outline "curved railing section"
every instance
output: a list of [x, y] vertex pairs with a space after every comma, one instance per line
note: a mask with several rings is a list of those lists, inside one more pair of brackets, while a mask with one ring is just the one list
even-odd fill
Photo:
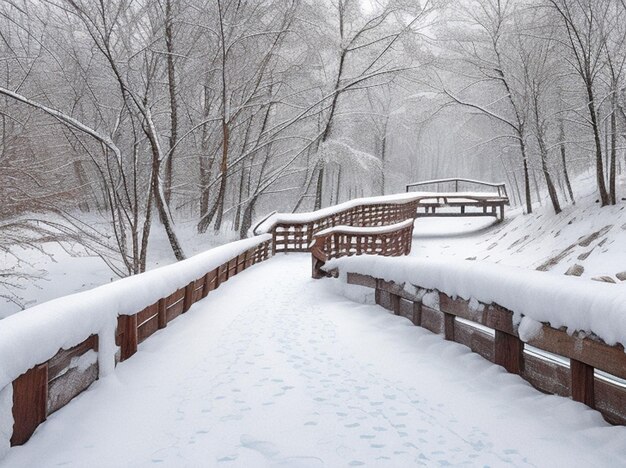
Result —
[[328, 260], [345, 256], [360, 255], [366, 254], [388, 256], [397, 256], [408, 255], [411, 250], [414, 220], [410, 219], [391, 225], [379, 227], [362, 227], [338, 226], [324, 230], [314, 235], [314, 239], [310, 248], [312, 259], [312, 277], [318, 279], [325, 276], [331, 276], [333, 272], [327, 272], [322, 269]]
[[38, 305], [2, 320], [0, 328], [0, 448], [10, 445], [20, 445], [27, 441], [38, 426], [51, 414], [68, 403], [101, 376], [111, 372], [117, 363], [131, 357], [137, 350], [137, 345], [180, 315], [188, 311], [192, 304], [204, 298], [221, 284], [246, 269], [271, 257], [271, 236], [265, 235], [220, 246], [186, 260], [130, 277], [87, 291]]
[[[513, 311], [495, 303], [483, 303], [475, 299], [466, 299], [433, 289], [434, 279], [427, 285], [400, 280], [389, 281], [390, 266], [385, 262], [386, 279], [376, 274], [377, 264], [356, 264], [350, 260], [340, 260], [338, 264], [326, 265], [344, 272], [348, 283], [375, 289], [375, 303], [435, 333], [443, 335], [445, 339], [463, 344], [486, 359], [505, 368], [508, 372], [518, 374], [542, 392], [571, 398], [599, 411], [609, 423], [626, 425], [626, 355], [623, 344], [609, 345], [591, 331], [573, 332], [564, 327], [552, 328], [545, 318], [529, 327], [520, 322], [520, 310]], [[581, 289], [593, 288], [594, 290], [581, 291], [579, 301], [599, 306], [596, 295], [611, 293], [607, 301], [617, 305], [615, 296], [622, 293], [618, 290], [609, 290], [602, 284], [593, 284]], [[444, 279], [442, 284], [459, 281], [458, 275], [438, 275], [434, 272], [422, 271], [424, 277]], [[521, 279], [518, 285], [525, 295], [541, 296], [541, 292], [528, 287], [528, 283]], [[415, 272], [415, 268], [429, 269], [424, 264], [404, 264], [393, 270]], [[564, 281], [570, 278], [543, 278], [543, 282]], [[497, 285], [479, 289], [491, 292], [492, 298]], [[533, 315], [546, 317], [546, 311], [538, 310]], [[534, 307], [535, 302], [527, 302], [526, 307]], [[555, 310], [555, 317], [563, 311]], [[616, 323], [621, 323], [618, 313]], [[612, 321], [609, 316], [603, 322]]]
[[421, 197], [410, 194], [399, 194], [386, 196], [357, 199], [331, 207], [308, 213], [281, 214], [277, 213], [265, 219], [255, 227], [254, 233], [272, 233], [273, 252], [308, 252], [315, 235], [322, 231], [336, 226], [369, 227], [385, 226], [415, 218], [419, 201]]

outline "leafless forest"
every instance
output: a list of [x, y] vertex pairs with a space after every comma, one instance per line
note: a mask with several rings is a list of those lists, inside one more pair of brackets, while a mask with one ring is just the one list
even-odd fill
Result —
[[[151, 230], [165, 230], [173, 255], [182, 260], [187, 253], [178, 233], [180, 222], [192, 222], [199, 233], [229, 230], [244, 238], [256, 219], [273, 210], [308, 211], [357, 197], [401, 192], [404, 183], [449, 175], [507, 182], [513, 202], [529, 213], [538, 202], [548, 203], [558, 213], [565, 204], [576, 203], [576, 175], [591, 169], [597, 179], [598, 207], [616, 203], [623, 194], [616, 193], [616, 179], [625, 166], [626, 2], [622, 0], [0, 0], [0, 253], [17, 260], [25, 249], [40, 249], [43, 241], [75, 241], [102, 258], [119, 277], [145, 271]], [[0, 267], [1, 294], [11, 295], [19, 281], [20, 269]]]

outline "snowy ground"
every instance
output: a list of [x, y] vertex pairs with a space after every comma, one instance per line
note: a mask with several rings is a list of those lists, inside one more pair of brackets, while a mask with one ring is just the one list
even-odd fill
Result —
[[450, 343], [374, 305], [360, 304], [338, 294], [363, 299], [365, 294], [357, 286], [344, 291], [336, 280], [311, 280], [309, 255], [282, 255], [238, 275], [140, 346], [136, 356], [118, 366], [115, 374], [95, 383], [89, 390], [48, 419], [25, 446], [12, 448], [0, 467], [30, 466], [204, 466], [271, 467], [463, 465], [476, 466], [624, 466], [626, 462], [626, 427], [608, 427], [599, 414], [567, 399], [541, 394], [517, 376], [510, 375], [458, 344]]

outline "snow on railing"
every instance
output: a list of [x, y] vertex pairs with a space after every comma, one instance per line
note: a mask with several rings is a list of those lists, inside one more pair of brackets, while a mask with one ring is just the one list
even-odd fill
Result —
[[491, 188], [496, 188], [498, 196], [508, 197], [505, 183], [501, 182], [496, 183], [464, 178], [444, 178], [442, 179], [436, 179], [417, 182], [406, 184], [406, 192], [410, 192], [410, 189], [417, 187], [432, 185], [440, 186], [444, 184], [454, 184], [455, 192], [459, 192], [459, 188], [461, 184], [486, 187]]
[[[472, 261], [444, 261], [414, 258], [388, 258], [376, 256], [337, 258], [326, 263], [325, 270], [337, 269], [348, 283], [374, 288], [377, 303], [450, 340], [460, 342], [510, 372], [518, 374], [544, 392], [567, 396], [597, 409], [611, 423], [626, 424], [626, 354], [623, 347], [626, 342], [626, 290], [618, 285], [595, 282], [580, 278], [550, 275], [546, 273]], [[552, 354], [559, 359], [545, 359]]]
[[360, 227], [369, 227], [389, 225], [402, 221], [415, 218], [419, 201], [424, 195], [403, 194], [356, 199], [330, 207], [307, 213], [297, 213], [291, 214], [277, 213], [265, 219], [254, 228], [253, 233], [272, 233], [273, 239], [273, 248], [275, 252], [308, 252], [314, 235], [325, 229], [340, 225]]
[[116, 281], [100, 287], [43, 303], [6, 318], [0, 322], [0, 458], [10, 445], [18, 445], [24, 443], [49, 414], [64, 405], [98, 378], [112, 372], [117, 361], [129, 358], [137, 349], [137, 344], [178, 316], [229, 278], [272, 255], [270, 235], [263, 235], [220, 246], [180, 262]]
[[371, 227], [337, 226], [323, 230], [314, 235], [314, 239], [310, 248], [312, 256], [312, 277], [318, 279], [332, 274], [323, 270], [324, 265], [328, 260], [345, 256], [371, 254], [386, 256], [395, 256], [408, 255], [411, 249], [414, 219], [409, 219], [392, 225]]

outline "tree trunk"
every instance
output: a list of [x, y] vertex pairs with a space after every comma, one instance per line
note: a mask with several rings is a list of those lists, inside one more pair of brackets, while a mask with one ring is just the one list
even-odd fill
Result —
[[609, 185], [610, 204], [615, 205], [616, 203], [616, 172], [617, 150], [617, 133], [616, 114], [617, 110], [615, 93], [613, 93], [612, 102], [611, 100], [612, 108], [610, 123], [611, 130], [610, 141], [610, 162]]
[[255, 206], [258, 199], [257, 197], [253, 197], [249, 202], [246, 207], [244, 211], [239, 231], [239, 235], [241, 239], [247, 238], [247, 234], [251, 226], [252, 220], [254, 213]]
[[175, 73], [173, 40], [174, 41], [172, 10], [171, 5], [171, 0], [166, 0], [165, 9], [165, 38], [167, 53], [167, 64], [168, 86], [170, 105], [170, 126], [169, 149], [169, 154], [166, 161], [164, 184], [164, 191], [166, 203], [170, 204], [173, 179], [173, 161], [175, 148], [177, 141], [177, 130], [178, 126], [177, 111], [177, 89]]
[[323, 183], [324, 175], [324, 167], [323, 162], [319, 164], [316, 186], [316, 192], [314, 206], [314, 210], [319, 210], [322, 206]]
[[529, 172], [528, 163], [525, 144], [522, 137], [520, 135], [520, 148], [522, 155], [523, 163], [524, 185], [525, 193], [526, 213], [531, 215], [532, 211], [532, 207], [531, 192]]
[[591, 82], [586, 79], [586, 87], [588, 99], [588, 103], [587, 105], [590, 115], [594, 137], [595, 146], [596, 150], [595, 154], [596, 164], [596, 177], [598, 189], [600, 197], [601, 206], [605, 206], [610, 203], [609, 194], [607, 193], [604, 176], [603, 158], [602, 151], [602, 145], [600, 135], [600, 130], [595, 107], [594, 94]]
[[562, 118], [560, 121], [560, 150], [563, 172], [565, 183], [571, 201], [575, 206], [575, 200], [572, 187], [569, 176], [567, 167], [567, 163], [565, 141], [565, 137], [564, 124]]

